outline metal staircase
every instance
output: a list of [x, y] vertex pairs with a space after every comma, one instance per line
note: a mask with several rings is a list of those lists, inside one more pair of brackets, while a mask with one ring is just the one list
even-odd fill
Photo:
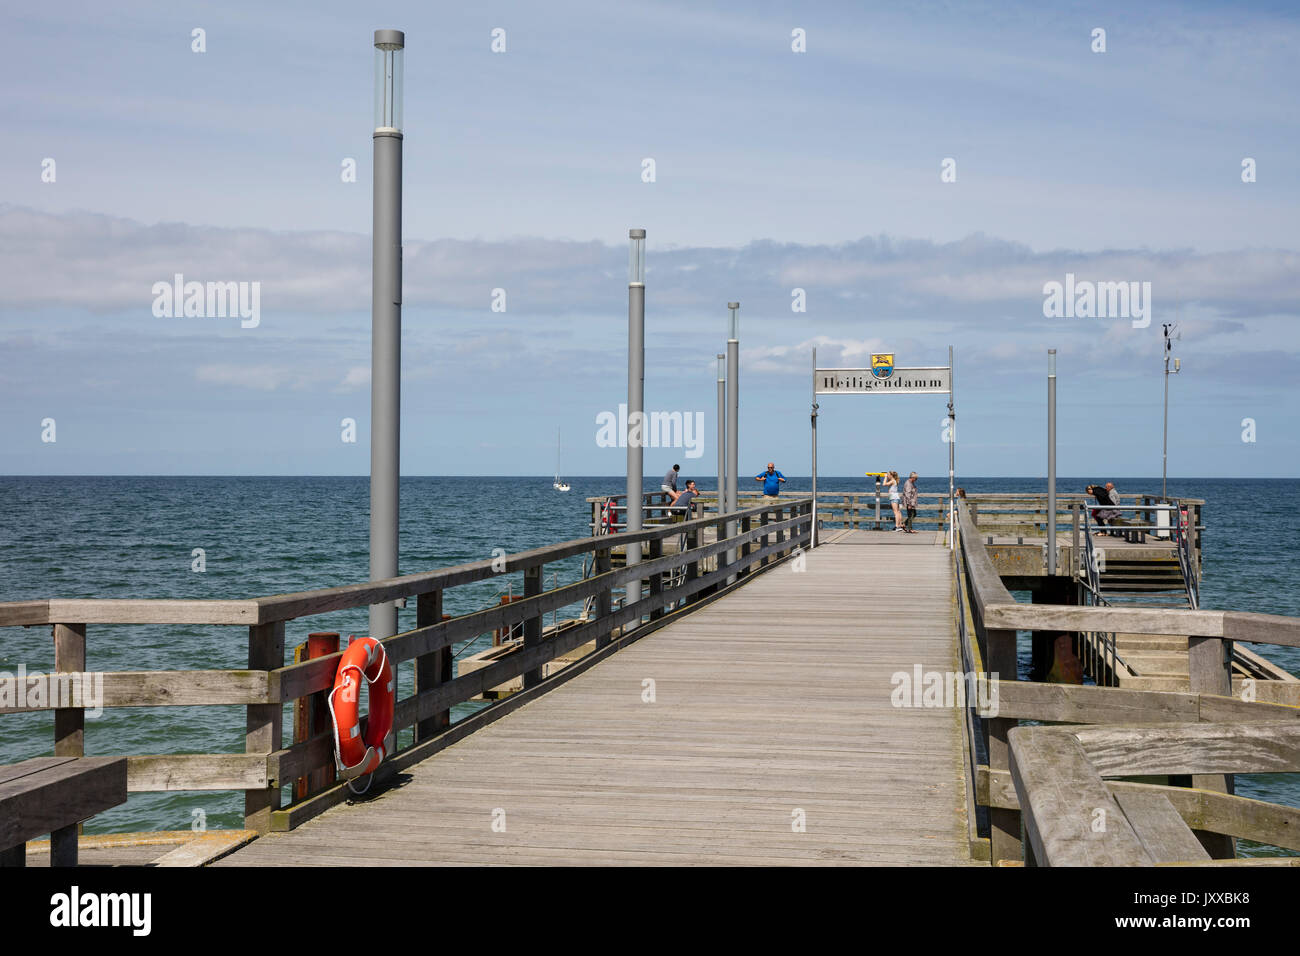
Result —
[[1172, 529], [1175, 546], [1168, 557], [1154, 558], [1147, 556], [1135, 557], [1120, 548], [1108, 549], [1094, 537], [1094, 528], [1086, 510], [1083, 515], [1086, 544], [1081, 579], [1097, 604], [1115, 606], [1163, 607], [1186, 609], [1199, 607], [1199, 595], [1186, 530], [1176, 509]]

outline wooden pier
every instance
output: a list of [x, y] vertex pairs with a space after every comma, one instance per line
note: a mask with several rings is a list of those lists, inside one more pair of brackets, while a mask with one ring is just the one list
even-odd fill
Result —
[[909, 547], [872, 546], [851, 530], [806, 556], [806, 566], [784, 566], [657, 631], [495, 724], [411, 769], [400, 785], [374, 800], [336, 807], [293, 831], [258, 840], [222, 861], [222, 865], [595, 864], [970, 864], [959, 714], [949, 708], [891, 707], [892, 674], [956, 670], [958, 651], [952, 615], [951, 558], [932, 533], [909, 537]]
[[[1171, 862], [1236, 864], [1235, 838], [1300, 851], [1300, 810], [1234, 795], [1233, 773], [1300, 772], [1296, 681], [1275, 665], [1245, 674], [1261, 657], [1240, 644], [1300, 646], [1300, 619], [1198, 607], [1201, 517], [1196, 502], [1134, 498], [1131, 509], [1175, 509], [1193, 516], [1149, 542], [1134, 539], [1154, 526], [1140, 515], [1124, 526], [1125, 544], [1177, 557], [1178, 579], [1120, 594], [1102, 583], [1095, 540], [1072, 535], [1086, 504], [1067, 495], [1050, 518], [1040, 497], [1007, 502], [974, 496], [925, 508], [914, 536], [866, 529], [856, 507], [822, 510], [815, 549], [811, 499], [759, 503], [732, 514], [650, 524], [642, 531], [604, 533], [515, 555], [376, 582], [295, 594], [227, 601], [47, 600], [0, 604], [0, 626], [51, 628], [59, 673], [78, 677], [100, 625], [153, 623], [244, 627], [249, 635], [247, 670], [105, 673], [102, 706], [239, 706], [247, 712], [241, 754], [217, 740], [213, 754], [125, 754], [126, 791], [235, 790], [245, 794], [245, 830], [212, 832], [202, 841], [144, 835], [170, 862], [225, 865], [594, 863], [1152, 865]], [[333, 778], [333, 733], [308, 725], [286, 742], [285, 704], [316, 701], [332, 684], [339, 654], [285, 663], [286, 639], [318, 614], [404, 598], [416, 600], [416, 627], [383, 642], [392, 662], [414, 661], [415, 685], [399, 688], [396, 723], [403, 744], [372, 776], [364, 798]], [[84, 701], [15, 701], [13, 686], [0, 686], [0, 713], [54, 709], [54, 753], [72, 772], [84, 758]], [[520, 576], [519, 599], [452, 618], [441, 613], [446, 590], [502, 576]], [[1036, 672], [1075, 654], [1092, 684], [1018, 679], [1017, 636], [1033, 645]], [[523, 638], [476, 668], [455, 669], [451, 652], [484, 634], [514, 630]], [[81, 837], [82, 858], [132, 864], [148, 856], [121, 838]], [[40, 862], [50, 844], [24, 843], [36, 821], [16, 819], [0, 863]], [[0, 788], [0, 810], [36, 805], [20, 771]], [[582, 579], [545, 588], [547, 564], [584, 557]], [[1066, 540], [1052, 570], [1035, 535], [1048, 520]], [[452, 706], [504, 689], [487, 707], [452, 722]], [[620, 568], [614, 556], [634, 540], [643, 544], [642, 564]], [[61, 853], [76, 833], [50, 817]], [[1090, 827], [1098, 807], [1115, 823], [1102, 833]], [[1173, 596], [1164, 606], [1144, 605], [1153, 590]], [[1032, 604], [1016, 600], [1008, 587], [1031, 592]]]

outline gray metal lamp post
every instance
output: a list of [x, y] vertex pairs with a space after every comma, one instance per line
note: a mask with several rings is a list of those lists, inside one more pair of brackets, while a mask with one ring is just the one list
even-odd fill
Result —
[[[727, 374], [726, 388], [727, 396], [727, 418], [726, 431], [727, 465], [726, 485], [727, 489], [727, 512], [738, 511], [738, 316], [739, 302], [729, 302], [727, 306], [730, 311], [728, 328], [729, 332], [726, 348]], [[726, 523], [726, 536], [735, 537], [737, 525], [734, 520]], [[729, 564], [736, 560], [736, 550], [728, 550], [727, 559]]]
[[815, 346], [812, 351], [812, 369], [814, 377], [811, 410], [811, 469], [812, 519], [810, 542], [810, 547], [815, 548], [818, 543], [817, 479], [817, 424], [819, 405], [817, 398], [815, 377], [817, 368], [816, 351]]
[[[643, 475], [643, 446], [645, 439], [644, 400], [644, 379], [645, 229], [630, 229], [628, 341], [627, 483], [626, 487], [627, 503], [626, 532], [642, 531]], [[641, 542], [626, 545], [626, 560], [628, 566], [640, 563], [642, 552]], [[640, 599], [641, 581], [637, 579], [627, 582], [627, 600], [631, 603]]]
[[716, 356], [717, 362], [717, 414], [718, 418], [717, 429], [717, 503], [719, 515], [726, 512], [726, 403], [725, 391], [726, 383], [726, 355], [719, 352]]
[[[402, 275], [402, 123], [404, 32], [395, 30], [377, 30], [374, 34], [375, 60], [375, 128], [373, 133], [372, 364], [370, 522], [370, 580], [381, 580], [397, 576], [399, 551], [400, 371]], [[381, 639], [397, 633], [397, 603], [391, 602], [369, 607], [370, 635]]]
[[1057, 561], [1056, 540], [1056, 509], [1057, 505], [1056, 490], [1056, 388], [1057, 381], [1056, 370], [1056, 349], [1048, 349], [1048, 451], [1047, 470], [1048, 474], [1047, 531], [1047, 576], [1055, 577]]

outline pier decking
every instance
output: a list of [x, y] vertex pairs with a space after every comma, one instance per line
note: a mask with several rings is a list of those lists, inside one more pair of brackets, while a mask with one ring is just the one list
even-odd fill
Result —
[[220, 865], [599, 864], [969, 864], [960, 712], [951, 708], [892, 707], [891, 674], [958, 670], [950, 555], [931, 532], [911, 536], [837, 532], [800, 564], [781, 566], [734, 593], [636, 642], [570, 682], [409, 770], [409, 779], [376, 799], [334, 808], [289, 833], [271, 834], [224, 859]]

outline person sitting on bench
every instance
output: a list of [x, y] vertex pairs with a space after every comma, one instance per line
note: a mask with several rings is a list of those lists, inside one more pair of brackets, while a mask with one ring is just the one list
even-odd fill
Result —
[[[1098, 485], [1089, 485], [1086, 489], [1087, 493], [1093, 495], [1098, 504], [1116, 506], [1120, 504], [1119, 495], [1112, 482], [1107, 482], [1104, 486]], [[1101, 509], [1091, 509], [1090, 513], [1095, 523], [1103, 529], [1109, 524], [1113, 529], [1121, 513], [1111, 507]], [[1116, 532], [1101, 530], [1096, 532], [1096, 536], [1105, 536]]]
[[669, 492], [672, 499], [671, 504], [675, 512], [680, 511], [681, 517], [674, 513], [673, 521], [682, 520], [689, 520], [691, 515], [692, 501], [699, 493], [694, 479], [686, 481], [685, 489], [681, 492]]

